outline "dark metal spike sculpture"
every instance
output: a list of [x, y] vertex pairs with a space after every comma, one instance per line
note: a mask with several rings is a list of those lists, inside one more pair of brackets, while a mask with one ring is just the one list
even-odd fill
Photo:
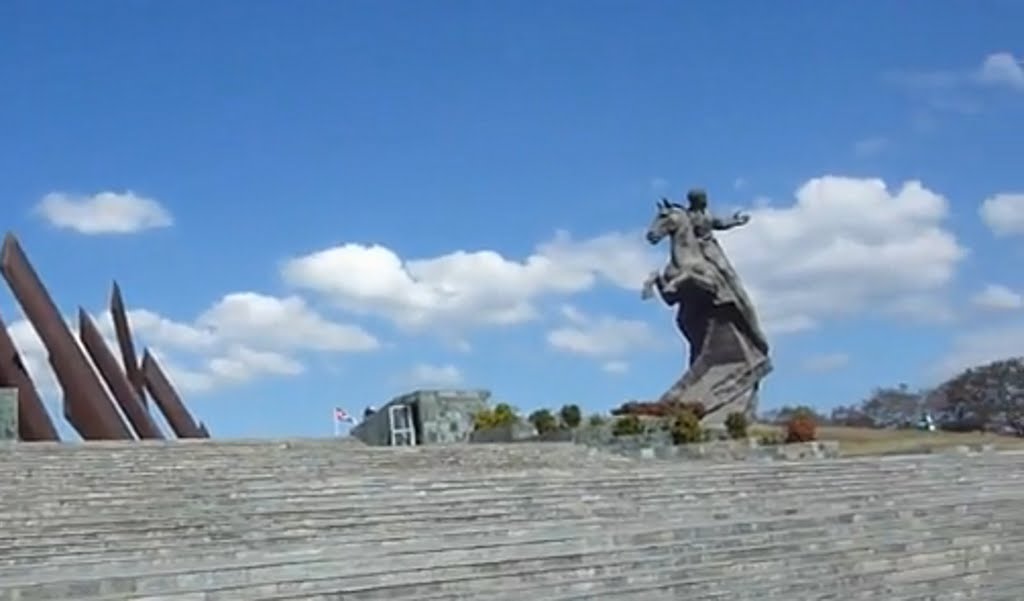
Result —
[[8, 232], [0, 250], [0, 271], [49, 353], [49, 360], [64, 393], [64, 416], [84, 439], [133, 439], [132, 433], [121, 419], [98, 378], [75, 340], [56, 306], [29, 262], [14, 235]]
[[0, 316], [0, 385], [17, 387], [19, 439], [23, 441], [59, 441], [59, 435], [31, 378], [23, 364], [19, 352], [9, 334], [5, 323]]
[[144, 410], [149, 411], [148, 405], [145, 394], [145, 380], [139, 367], [131, 332], [120, 287], [116, 281], [113, 283], [109, 307], [124, 368], [128, 380], [131, 384]]
[[94, 322], [85, 310], [79, 308], [79, 335], [83, 344], [122, 411], [140, 439], [164, 439], [163, 435], [149, 413], [144, 409], [139, 397], [124, 373]]
[[194, 420], [157, 361], [148, 350], [144, 350], [141, 366], [146, 386], [155, 403], [178, 438], [209, 438], [208, 432]]

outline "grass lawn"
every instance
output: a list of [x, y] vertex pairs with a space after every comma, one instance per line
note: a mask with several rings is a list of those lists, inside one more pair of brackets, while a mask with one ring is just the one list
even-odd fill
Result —
[[[915, 430], [894, 430], [825, 426], [820, 426], [818, 430], [818, 440], [834, 440], [840, 442], [840, 451], [843, 456], [861, 456], [918, 453], [926, 453], [936, 450], [964, 445], [992, 444], [996, 449], [1004, 450], [1013, 449], [1024, 449], [1024, 438], [985, 433], [924, 432]], [[752, 433], [757, 436], [770, 432], [782, 432], [781, 428], [759, 424], [751, 429]]]

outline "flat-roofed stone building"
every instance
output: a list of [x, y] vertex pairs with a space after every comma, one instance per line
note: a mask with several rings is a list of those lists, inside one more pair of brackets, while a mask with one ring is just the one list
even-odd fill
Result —
[[352, 431], [352, 435], [367, 444], [382, 446], [407, 446], [469, 442], [473, 429], [473, 420], [476, 413], [487, 408], [491, 392], [487, 390], [437, 389], [433, 390], [417, 390], [394, 398], [373, 414], [365, 417]]

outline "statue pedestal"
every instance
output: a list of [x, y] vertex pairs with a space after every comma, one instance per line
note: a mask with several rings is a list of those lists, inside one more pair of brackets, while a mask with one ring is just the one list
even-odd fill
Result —
[[700, 348], [700, 352], [689, 368], [670, 389], [661, 396], [658, 403], [668, 405], [697, 402], [703, 405], [706, 411], [703, 423], [707, 425], [721, 425], [729, 413], [742, 412], [751, 420], [756, 409], [759, 381], [773, 370], [769, 358], [753, 345], [745, 334], [730, 320], [723, 317], [714, 317], [711, 321]]

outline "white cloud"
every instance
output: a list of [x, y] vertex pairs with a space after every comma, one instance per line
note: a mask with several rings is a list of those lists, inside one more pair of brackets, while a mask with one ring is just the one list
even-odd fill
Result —
[[623, 374], [629, 371], [629, 363], [621, 360], [611, 360], [603, 363], [601, 367], [606, 373], [615, 374]]
[[980, 206], [979, 213], [982, 220], [996, 237], [1003, 237], [1024, 234], [1024, 193], [1000, 193], [985, 199]]
[[211, 372], [206, 365], [200, 363], [197, 367], [186, 366], [179, 362], [175, 357], [168, 354], [158, 347], [148, 347], [149, 352], [156, 359], [170, 381], [180, 393], [202, 393], [226, 386], [229, 382], [218, 378], [216, 374]]
[[363, 351], [374, 350], [380, 346], [379, 341], [363, 329], [354, 325], [331, 322], [309, 308], [304, 300], [296, 296], [280, 298], [252, 292], [239, 292], [226, 295], [197, 319], [197, 324], [206, 327], [212, 335], [231, 340], [278, 349], [301, 349], [331, 351]]
[[[177, 387], [184, 392], [208, 391], [261, 378], [295, 376], [305, 369], [299, 359], [289, 354], [304, 351], [357, 352], [375, 350], [380, 344], [373, 336], [356, 326], [328, 321], [296, 297], [279, 298], [251, 292], [239, 292], [226, 295], [192, 322], [178, 322], [146, 309], [131, 309], [127, 314], [136, 345], [149, 347]], [[46, 360], [46, 350], [27, 320], [21, 319], [9, 325], [9, 330], [21, 353], [27, 368], [39, 386], [49, 392], [58, 387]], [[118, 354], [109, 312], [93, 317], [113, 352]], [[77, 335], [77, 327], [72, 327], [73, 334]]]
[[130, 191], [122, 193], [102, 192], [92, 196], [75, 196], [59, 192], [47, 194], [36, 207], [36, 211], [55, 227], [72, 230], [82, 234], [92, 235], [101, 234], [129, 234], [149, 229], [173, 226], [173, 219], [170, 213], [156, 200], [137, 195]]
[[568, 306], [562, 308], [563, 314], [571, 324], [551, 330], [547, 336], [548, 343], [551, 347], [564, 352], [599, 357], [618, 357], [635, 350], [657, 346], [657, 340], [649, 325], [645, 322], [636, 320], [625, 320], [607, 316], [590, 318], [574, 307]]
[[419, 386], [451, 387], [462, 384], [464, 380], [463, 374], [456, 366], [448, 364], [442, 365], [436, 365], [421, 363], [413, 366], [402, 380], [408, 385]]
[[882, 180], [826, 176], [808, 181], [796, 192], [796, 203], [785, 207], [769, 206], [751, 210], [751, 223], [719, 237], [748, 287], [769, 332], [780, 333], [813, 327], [824, 318], [849, 315], [868, 310], [889, 313], [923, 312], [935, 317], [946, 315], [945, 293], [966, 251], [944, 225], [949, 205], [943, 197], [912, 180], [891, 191]]
[[825, 353], [807, 357], [802, 360], [801, 366], [805, 371], [816, 372], [825, 372], [834, 371], [846, 366], [849, 362], [849, 357], [846, 353]]
[[539, 246], [535, 252], [521, 261], [509, 259], [492, 250], [458, 251], [432, 258], [403, 261], [393, 250], [380, 245], [344, 244], [290, 260], [283, 266], [282, 274], [286, 282], [296, 287], [318, 292], [339, 306], [355, 313], [383, 315], [406, 328], [448, 330], [456, 326], [503, 325], [517, 324], [536, 318], [539, 314], [534, 302], [544, 295], [568, 295], [590, 288], [601, 278], [623, 287], [638, 289], [637, 273], [644, 274], [652, 261], [651, 254], [635, 238], [616, 233], [577, 242], [567, 233], [559, 232], [552, 240]]
[[972, 298], [972, 302], [977, 306], [984, 309], [996, 311], [1009, 310], [1018, 310], [1024, 308], [1024, 296], [1002, 285], [993, 284], [989, 284]]
[[[809, 181], [797, 190], [795, 204], [759, 203], [751, 212], [751, 223], [719, 236], [756, 303], [767, 331], [774, 334], [810, 329], [824, 319], [867, 311], [911, 316], [916, 319], [945, 320], [951, 315], [946, 296], [956, 268], [966, 251], [946, 227], [947, 199], [914, 180], [890, 190], [882, 180], [826, 176]], [[561, 230], [520, 261], [489, 250], [455, 252], [427, 259], [403, 260], [392, 250], [380, 245], [343, 244], [289, 260], [282, 268], [283, 278], [292, 286], [317, 292], [340, 307], [357, 313], [383, 316], [405, 327], [440, 331], [450, 336], [461, 328], [524, 323], [539, 316], [538, 301], [545, 297], [566, 297], [604, 283], [636, 293], [648, 272], [666, 261], [666, 247], [650, 248], [639, 229], [578, 239]], [[559, 334], [560, 345], [585, 344], [565, 331]], [[636, 220], [642, 224], [651, 216], [640, 213]]]
[[224, 355], [212, 358], [207, 364], [210, 374], [229, 380], [244, 382], [263, 374], [290, 376], [301, 374], [304, 370], [302, 364], [290, 357], [271, 351], [260, 351], [237, 345], [231, 347]]
[[1005, 86], [1015, 90], [1024, 91], [1024, 62], [1008, 52], [997, 52], [986, 57], [976, 74], [978, 81], [985, 84]]

